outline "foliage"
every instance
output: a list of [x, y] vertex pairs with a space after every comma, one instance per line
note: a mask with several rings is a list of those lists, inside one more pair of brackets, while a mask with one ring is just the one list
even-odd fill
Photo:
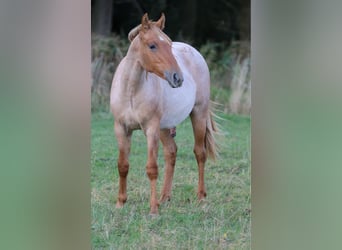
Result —
[[[178, 152], [171, 201], [160, 206], [160, 215], [153, 219], [148, 215], [150, 191], [149, 182], [145, 173], [146, 151], [146, 141], [142, 131], [137, 131], [133, 134], [128, 181], [128, 200], [123, 209], [116, 209], [115, 205], [118, 189], [118, 172], [116, 168], [117, 148], [113, 130], [113, 119], [110, 114], [97, 112], [92, 115], [92, 146], [91, 162], [92, 166], [91, 175], [92, 249], [250, 249], [250, 151], [250, 121], [248, 117], [220, 114], [223, 119], [219, 120], [222, 133], [220, 137], [221, 151], [219, 159], [215, 162], [207, 160], [205, 176], [208, 195], [205, 202], [197, 203], [196, 192], [198, 176], [196, 161], [192, 151], [193, 141], [191, 122], [187, 120], [177, 127], [176, 142], [178, 146]], [[164, 166], [161, 147], [159, 153], [159, 175], [157, 187], [160, 193], [163, 178]]]
[[236, 114], [241, 113], [246, 114], [250, 114], [251, 106], [251, 90], [250, 67], [250, 58], [244, 58], [241, 63], [234, 64], [233, 73], [233, 78], [231, 82], [232, 95], [231, 95], [229, 103], [230, 111]]
[[[251, 103], [250, 98], [251, 81], [250, 78], [250, 46], [248, 42], [234, 42], [229, 46], [223, 43], [208, 42], [199, 48], [199, 50], [206, 60], [211, 74], [211, 99], [218, 104], [219, 109], [226, 113], [233, 113], [249, 115]], [[122, 38], [116, 35], [108, 37], [92, 35], [92, 74], [93, 78], [92, 87], [92, 111], [109, 111], [109, 99], [111, 83], [115, 69], [127, 51], [129, 44], [127, 38]], [[232, 102], [231, 97], [235, 98]]]
[[146, 0], [142, 1], [134, 0], [114, 0], [110, 1], [96, 0], [92, 0], [92, 7], [91, 11], [92, 19], [92, 31], [98, 33], [107, 35], [113, 32], [119, 34], [127, 34], [133, 27], [137, 25], [144, 13], [148, 13], [151, 19], [156, 20], [163, 11], [166, 15], [166, 25], [165, 32], [178, 41], [191, 40], [197, 47], [209, 40], [220, 42], [230, 42], [234, 40], [249, 40], [250, 36], [250, 0], [218, 0], [214, 1], [202, 0]]
[[108, 37], [101, 36], [93, 34], [92, 37], [92, 60], [91, 64], [92, 70], [92, 82], [91, 97], [92, 111], [96, 110], [109, 111], [109, 99], [111, 83], [113, 78], [114, 72], [117, 66], [121, 60], [127, 52], [129, 45], [128, 39], [123, 39], [116, 35]]
[[200, 51], [206, 60], [211, 74], [211, 99], [218, 104], [225, 113], [232, 113], [249, 115], [251, 106], [250, 91], [251, 87], [250, 68], [250, 44], [247, 42], [243, 42], [234, 42], [229, 46], [223, 43], [208, 42], [202, 46], [201, 45]]

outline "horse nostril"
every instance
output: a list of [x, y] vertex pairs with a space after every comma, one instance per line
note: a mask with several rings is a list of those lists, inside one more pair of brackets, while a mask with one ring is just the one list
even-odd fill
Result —
[[174, 73], [173, 76], [173, 80], [174, 82], [178, 82], [178, 78], [179, 80], [177, 73]]
[[180, 85], [182, 83], [183, 79], [176, 73], [174, 73], [173, 76], [173, 82], [179, 84]]

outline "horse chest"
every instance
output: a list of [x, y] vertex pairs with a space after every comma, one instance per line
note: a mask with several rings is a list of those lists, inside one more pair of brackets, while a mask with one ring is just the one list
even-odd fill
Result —
[[181, 88], [171, 88], [165, 84], [164, 94], [164, 98], [163, 113], [160, 124], [161, 128], [170, 128], [174, 127], [186, 119], [189, 115], [193, 108], [195, 103], [196, 93], [196, 85], [191, 81], [185, 81]]

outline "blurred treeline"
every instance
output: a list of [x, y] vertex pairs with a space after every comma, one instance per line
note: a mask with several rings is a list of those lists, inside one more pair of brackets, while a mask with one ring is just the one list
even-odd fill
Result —
[[92, 92], [92, 110], [108, 110], [110, 86], [115, 68], [126, 53], [129, 45], [127, 35], [130, 30], [140, 23], [143, 14], [148, 12], [150, 19], [157, 20], [163, 11], [166, 16], [166, 26], [164, 31], [172, 40], [186, 42], [197, 48], [205, 58], [210, 68], [212, 81], [211, 98], [226, 112], [249, 114], [250, 110], [250, 0], [145, 0], [91, 0], [92, 10], [92, 73], [93, 77]]

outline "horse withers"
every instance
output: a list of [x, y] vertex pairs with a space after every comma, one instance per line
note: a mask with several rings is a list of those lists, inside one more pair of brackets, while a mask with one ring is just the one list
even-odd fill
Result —
[[158, 174], [157, 160], [159, 139], [162, 142], [165, 162], [165, 172], [163, 188], [159, 202], [163, 202], [170, 199], [172, 183], [176, 159], [177, 147], [172, 134], [170, 130], [190, 116], [195, 140], [194, 151], [198, 166], [199, 175], [197, 195], [200, 201], [207, 196], [204, 181], [204, 166], [208, 156], [215, 158], [217, 151], [213, 133], [217, 130], [209, 108], [210, 100], [210, 76], [207, 64], [199, 52], [186, 43], [174, 42], [162, 31], [165, 25], [165, 18], [164, 13], [157, 22], [150, 21], [146, 13], [142, 18], [141, 24], [131, 30], [128, 37], [131, 43], [127, 53], [118, 66], [113, 79], [110, 98], [111, 109], [114, 116], [114, 128], [119, 150], [118, 162], [119, 180], [119, 192], [116, 207], [121, 208], [127, 200], [126, 180], [129, 169], [129, 157], [132, 132], [138, 129], [142, 129], [147, 139], [147, 156], [146, 171], [151, 185], [150, 214], [158, 214], [158, 204], [156, 185]]

